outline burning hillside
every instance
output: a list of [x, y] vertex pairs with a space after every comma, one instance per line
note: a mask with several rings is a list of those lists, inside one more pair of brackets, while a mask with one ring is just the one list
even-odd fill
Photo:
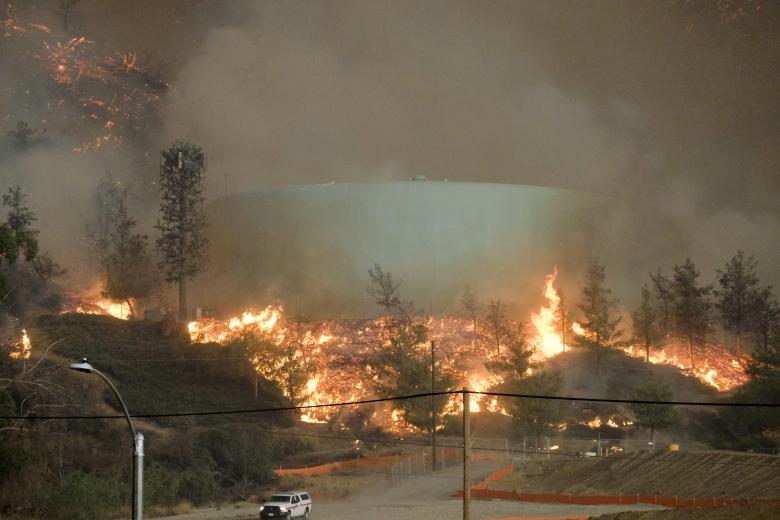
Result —
[[[147, 135], [157, 121], [163, 95], [168, 88], [167, 84], [142, 67], [134, 51], [126, 50], [104, 53], [95, 42], [83, 35], [73, 37], [61, 35], [49, 26], [34, 20], [26, 20], [17, 15], [12, 3], [8, 2], [0, 12], [0, 45], [15, 52], [9, 54], [18, 66], [36, 76], [48, 77], [45, 123], [71, 130], [77, 128], [83, 142], [73, 150], [79, 152], [94, 151], [108, 144], [120, 144], [125, 137]], [[28, 103], [30, 91], [16, 93]], [[0, 112], [0, 122], [9, 116]]]
[[[248, 334], [260, 334], [274, 345], [285, 345], [292, 350], [292, 362], [307, 362], [313, 365], [313, 374], [306, 383], [304, 404], [324, 404], [370, 398], [379, 372], [371, 365], [377, 351], [388, 346], [388, 317], [360, 320], [331, 320], [309, 321], [287, 315], [281, 306], [270, 306], [259, 312], [246, 311], [242, 316], [224, 320], [206, 319], [190, 322], [188, 328], [192, 342], [214, 342], [222, 344], [239, 341]], [[429, 333], [429, 339], [435, 342], [437, 358], [445, 369], [456, 375], [456, 388], [465, 387], [475, 391], [485, 391], [501, 382], [499, 377], [491, 374], [485, 364], [502, 356], [479, 330], [475, 331], [473, 320], [453, 316], [429, 317], [423, 319]], [[672, 365], [721, 391], [726, 391], [746, 381], [747, 377], [740, 362], [724, 348], [710, 344], [695, 351], [700, 364], [692, 371], [686, 349], [672, 343], [652, 351], [650, 363]], [[564, 351], [582, 327], [575, 323], [561, 329], [560, 295], [555, 287], [556, 273], [546, 277], [543, 293], [546, 302], [531, 317], [532, 329], [528, 331], [527, 339], [534, 352], [533, 359], [540, 364]], [[265, 365], [265, 359], [260, 352], [253, 359], [259, 374], [274, 381], [280, 376]], [[478, 412], [484, 407], [492, 411], [499, 411], [496, 401], [472, 396], [472, 409]], [[331, 418], [334, 409], [316, 409], [302, 417], [308, 421], [324, 421]], [[644, 350], [629, 346], [623, 350], [631, 356], [644, 357]], [[457, 399], [452, 399], [446, 410], [451, 413], [458, 413]], [[429, 345], [419, 345], [420, 355], [429, 355]], [[388, 411], [390, 424], [398, 422], [398, 414]], [[517, 327], [518, 323], [507, 323], [508, 327]], [[279, 380], [280, 386], [284, 389], [284, 381]]]

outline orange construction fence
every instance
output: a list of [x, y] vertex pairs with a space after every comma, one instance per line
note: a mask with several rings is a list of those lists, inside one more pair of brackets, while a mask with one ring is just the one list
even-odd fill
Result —
[[[489, 489], [489, 484], [508, 476], [514, 468], [509, 465], [490, 474], [483, 480], [472, 487], [471, 497], [478, 499], [497, 499], [552, 503], [575, 504], [579, 505], [636, 504], [640, 503], [682, 508], [689, 507], [719, 506], [735, 504], [747, 504], [780, 503], [780, 499], [771, 499], [712, 497], [713, 498], [700, 497], [686, 498], [633, 494], [603, 495], [540, 494], [536, 493], [525, 493], [503, 490]], [[462, 490], [458, 492], [458, 496], [462, 496]]]

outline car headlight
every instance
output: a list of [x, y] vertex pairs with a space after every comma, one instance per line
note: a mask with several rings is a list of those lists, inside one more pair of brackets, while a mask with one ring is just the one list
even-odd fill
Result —
[[283, 507], [280, 507], [280, 512], [284, 513], [285, 512], [287, 511], [287, 508]]
[[264, 509], [264, 506], [261, 506], [259, 510], [261, 513]]

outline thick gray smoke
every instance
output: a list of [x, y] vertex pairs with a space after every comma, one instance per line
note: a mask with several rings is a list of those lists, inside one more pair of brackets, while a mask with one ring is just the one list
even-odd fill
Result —
[[[228, 2], [222, 3], [136, 2], [130, 10], [124, 2], [75, 2], [68, 30], [86, 32], [108, 48], [133, 48], [172, 85], [162, 101], [162, 128], [151, 130], [134, 151], [148, 155], [142, 173], [130, 166], [124, 170], [145, 186], [154, 175], [155, 153], [173, 139], [189, 139], [204, 147], [209, 155], [209, 197], [293, 183], [399, 180], [422, 174], [432, 179], [524, 183], [580, 190], [614, 197], [615, 208], [594, 218], [592, 243], [576, 257], [594, 256], [605, 262], [619, 296], [631, 301], [647, 271], [679, 263], [691, 255], [709, 278], [739, 247], [756, 256], [765, 280], [780, 286], [780, 159], [777, 144], [780, 133], [780, 47], [776, 28], [780, 22], [779, 4], [691, 2], [447, 2]], [[95, 159], [85, 159], [85, 165], [56, 173], [93, 179], [103, 166], [89, 166]], [[2, 75], [3, 92], [22, 87], [14, 76]], [[3, 125], [23, 116], [3, 106]]]

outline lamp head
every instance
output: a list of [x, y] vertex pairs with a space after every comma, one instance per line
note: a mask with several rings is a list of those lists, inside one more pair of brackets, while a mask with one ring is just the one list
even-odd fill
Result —
[[71, 363], [69, 366], [70, 369], [82, 372], [88, 373], [92, 373], [93, 369], [92, 365], [88, 362], [87, 358], [82, 358], [79, 362]]

